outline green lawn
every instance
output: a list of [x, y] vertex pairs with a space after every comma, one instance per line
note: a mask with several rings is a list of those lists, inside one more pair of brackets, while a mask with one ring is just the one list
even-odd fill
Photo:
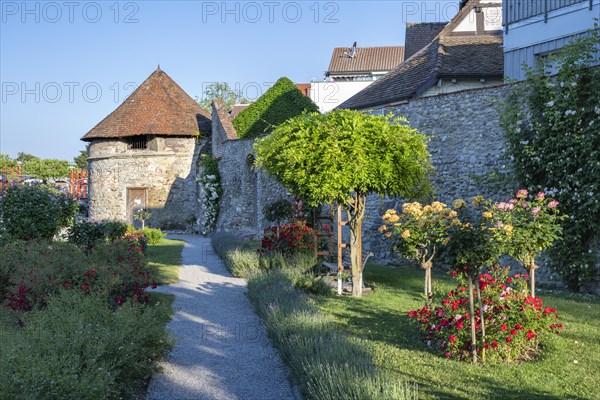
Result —
[[163, 238], [157, 245], [149, 245], [145, 253], [146, 258], [153, 271], [153, 277], [159, 285], [175, 283], [179, 281], [179, 270], [182, 260], [182, 252], [184, 245], [184, 241], [167, 239]]
[[[552, 336], [541, 358], [534, 362], [522, 364], [483, 366], [451, 361], [433, 353], [421, 342], [415, 326], [409, 323], [407, 312], [423, 305], [422, 290], [423, 272], [403, 267], [386, 267], [370, 265], [365, 269], [365, 280], [377, 286], [375, 292], [361, 299], [346, 297], [313, 297], [321, 312], [332, 315], [341, 329], [365, 340], [356, 341], [367, 351], [372, 354], [375, 364], [399, 377], [404, 377], [419, 384], [420, 397], [430, 399], [600, 399], [600, 298], [562, 292], [550, 292], [541, 290], [538, 294], [543, 300], [545, 305], [557, 308], [564, 327], [562, 336]], [[448, 290], [455, 286], [450, 278], [434, 271], [434, 283]]]

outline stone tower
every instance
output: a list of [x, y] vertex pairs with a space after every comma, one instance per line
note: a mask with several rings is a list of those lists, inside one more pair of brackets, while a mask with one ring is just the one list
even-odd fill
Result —
[[186, 229], [195, 218], [197, 211], [196, 165], [201, 147], [211, 136], [211, 115], [195, 101], [159, 67], [115, 110], [83, 136], [82, 140], [90, 143], [88, 155], [89, 169], [89, 216], [96, 220], [119, 220], [133, 223], [133, 214], [141, 208], [153, 213], [148, 225], [168, 229]]

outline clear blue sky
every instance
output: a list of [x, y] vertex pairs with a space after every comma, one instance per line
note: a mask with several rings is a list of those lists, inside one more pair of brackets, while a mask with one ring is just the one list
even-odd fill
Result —
[[0, 105], [0, 152], [15, 156], [20, 151], [46, 158], [72, 159], [85, 145], [79, 138], [118, 106], [131, 91], [132, 84], [138, 85], [160, 65], [189, 95], [201, 97], [204, 86], [211, 82], [224, 81], [243, 90], [247, 98], [256, 97], [282, 75], [299, 83], [322, 78], [334, 47], [349, 46], [356, 40], [360, 46], [403, 45], [406, 22], [449, 20], [458, 11], [457, 0], [338, 1], [259, 1], [253, 2], [191, 1], [31, 1], [27, 2], [0, 0], [1, 9], [0, 32], [0, 79], [2, 86]]

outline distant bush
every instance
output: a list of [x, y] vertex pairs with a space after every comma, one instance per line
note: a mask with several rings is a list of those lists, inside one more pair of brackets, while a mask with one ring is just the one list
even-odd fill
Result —
[[282, 77], [260, 97], [237, 115], [232, 122], [240, 138], [249, 138], [258, 136], [266, 133], [287, 120], [304, 112], [319, 112], [318, 108], [314, 102], [308, 97], [303, 95], [293, 82], [287, 78]]
[[29, 313], [24, 319], [23, 328], [0, 325], [0, 399], [103, 399], [137, 398], [141, 382], [149, 377], [155, 368], [153, 361], [163, 356], [171, 344], [163, 326], [170, 313], [168, 305], [143, 306], [132, 303], [126, 304], [114, 311], [102, 296], [78, 291], [62, 291], [49, 299], [47, 308]]
[[69, 233], [69, 241], [79, 246], [89, 249], [93, 248], [96, 242], [101, 240], [111, 242], [124, 236], [128, 229], [128, 225], [126, 223], [118, 221], [91, 221], [82, 219], [75, 222]]
[[43, 239], [51, 239], [63, 228], [71, 224], [77, 209], [77, 203], [56, 190], [42, 185], [33, 186], [10, 186], [0, 199], [0, 220], [2, 221], [3, 229], [9, 238], [20, 240]]
[[158, 244], [163, 237], [167, 236], [158, 228], [145, 228], [135, 231], [142, 234], [143, 234], [147, 240], [147, 244], [152, 245]]

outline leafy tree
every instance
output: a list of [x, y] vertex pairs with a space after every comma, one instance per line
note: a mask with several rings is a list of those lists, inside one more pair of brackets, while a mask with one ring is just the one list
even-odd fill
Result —
[[85, 170], [84, 171], [88, 169], [88, 156], [89, 144], [86, 144], [86, 146], [85, 150], [80, 150], [80, 154], [73, 159], [74, 162], [78, 169], [83, 170]]
[[35, 161], [40, 160], [40, 158], [30, 154], [22, 152], [19, 152], [15, 161], [25, 163], [23, 162]]
[[280, 124], [271, 134], [255, 142], [256, 165], [271, 174], [293, 194], [314, 206], [334, 202], [344, 205], [349, 220], [353, 287], [352, 296], [362, 296], [361, 274], [362, 228], [367, 195], [371, 193], [394, 196], [411, 197], [422, 196], [430, 192], [431, 188], [427, 176], [431, 169], [424, 135], [413, 129], [402, 119], [389, 120], [389, 116], [372, 116], [349, 110], [337, 110], [324, 115], [317, 113], [305, 113]]
[[229, 84], [225, 82], [215, 82], [208, 84], [203, 93], [203, 97], [198, 102], [203, 108], [209, 111], [211, 110], [213, 99], [220, 99], [226, 106], [228, 110], [231, 110], [235, 104], [243, 100], [240, 92], [230, 88]]
[[287, 78], [282, 77], [259, 98], [245, 109], [240, 112], [232, 122], [240, 138], [245, 138], [256, 137], [266, 133], [287, 120], [305, 112], [318, 112], [318, 108], [314, 102], [300, 91], [292, 81]]

